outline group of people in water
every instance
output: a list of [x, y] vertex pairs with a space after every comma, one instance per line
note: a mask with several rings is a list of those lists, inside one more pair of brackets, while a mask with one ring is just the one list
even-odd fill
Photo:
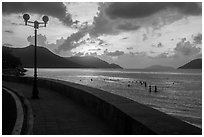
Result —
[[[141, 84], [139, 85], [143, 85], [146, 87], [144, 88], [149, 88], [149, 92], [151, 93], [152, 92], [156, 92], [154, 93], [158, 92], [157, 87], [156, 85], [148, 85], [146, 81], [143, 81], [137, 80], [135, 81], [136, 80], [132, 81], [133, 84], [134, 82]], [[130, 87], [130, 84], [128, 84], [128, 87]], [[90, 80], [93, 81], [92, 77]], [[130, 83], [131, 81], [128, 82]], [[104, 78], [104, 80], [105, 80], [105, 79]], [[80, 81], [81, 81], [81, 80], [80, 79]]]
[[[147, 83], [146, 81], [132, 81], [133, 84], [133, 82], [140, 83], [140, 85], [144, 85], [145, 87], [145, 88], [149, 87], [149, 92], [156, 92], [154, 93], [158, 92], [157, 87], [156, 85], [150, 85], [148, 86]], [[128, 83], [128, 87], [130, 87], [130, 84], [129, 84]], [[130, 83], [130, 80], [129, 82]]]

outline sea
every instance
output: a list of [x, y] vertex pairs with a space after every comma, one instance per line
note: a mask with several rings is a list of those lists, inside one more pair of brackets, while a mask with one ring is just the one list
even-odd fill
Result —
[[[166, 71], [138, 69], [57, 69], [44, 69], [38, 69], [38, 76], [40, 77], [56, 79], [71, 82], [80, 84], [104, 90], [104, 92], [108, 92], [122, 96], [146, 105], [170, 115], [171, 115], [184, 121], [200, 128], [202, 128], [202, 70], [181, 70], [183, 69]], [[33, 76], [33, 69], [27, 68], [26, 76]], [[141, 84], [141, 80], [146, 82], [146, 88], [144, 83]], [[151, 93], [148, 86], [152, 86]], [[157, 92], [155, 92], [155, 85], [157, 88]]]

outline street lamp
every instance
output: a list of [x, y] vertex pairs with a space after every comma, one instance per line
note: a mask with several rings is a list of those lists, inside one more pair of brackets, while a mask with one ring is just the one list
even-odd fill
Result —
[[[39, 29], [41, 27], [46, 27], [46, 25], [49, 19], [47, 16], [43, 16], [43, 19], [42, 17], [43, 22], [34, 21], [33, 23], [33, 21], [29, 21], [30, 17], [28, 14], [24, 14], [23, 16], [24, 22], [25, 20], [25, 25], [29, 26], [34, 27], [35, 38], [35, 42], [34, 55], [34, 78], [33, 85], [32, 98], [35, 99], [39, 98], [38, 93], [39, 95], [39, 92], [37, 86], [37, 29]], [[35, 24], [33, 25], [29, 25], [28, 23]], [[40, 24], [45, 24], [42, 26], [40, 26]]]

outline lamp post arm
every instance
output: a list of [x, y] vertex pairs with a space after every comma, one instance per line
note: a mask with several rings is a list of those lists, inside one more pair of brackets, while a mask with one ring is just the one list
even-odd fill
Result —
[[43, 22], [37, 22], [40, 24], [46, 24]]
[[32, 25], [27, 24], [27, 26], [31, 27], [35, 27]]
[[32, 21], [26, 21], [29, 23], [35, 23]]
[[45, 27], [44, 24], [43, 26], [39, 26], [39, 28]]

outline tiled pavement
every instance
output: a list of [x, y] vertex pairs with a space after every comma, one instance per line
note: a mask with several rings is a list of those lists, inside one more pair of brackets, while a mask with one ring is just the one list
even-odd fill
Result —
[[8, 82], [3, 81], [3, 85], [12, 89], [18, 92], [22, 92], [24, 95], [30, 102], [33, 112], [34, 117], [33, 134], [42, 135], [57, 135], [55, 134], [61, 135], [65, 134], [66, 135], [103, 135], [101, 134], [107, 135], [116, 134], [104, 121], [89, 111], [84, 107], [79, 104], [76, 103], [68, 98], [63, 96], [55, 91], [53, 91], [43, 88], [39, 88], [39, 93], [40, 99], [36, 99], [36, 100], [31, 99], [32, 90], [32, 86], [23, 84]]

